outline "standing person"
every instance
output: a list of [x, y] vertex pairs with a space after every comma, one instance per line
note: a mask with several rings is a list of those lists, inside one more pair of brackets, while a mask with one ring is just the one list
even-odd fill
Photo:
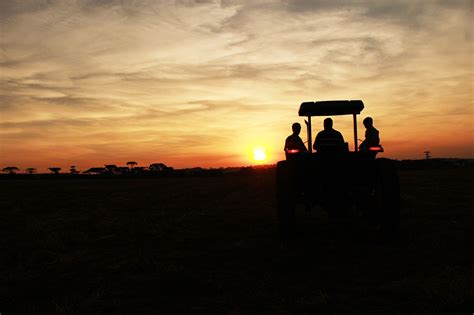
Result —
[[295, 153], [307, 152], [307, 149], [304, 144], [302, 140], [299, 136], [301, 130], [301, 126], [299, 123], [295, 123], [292, 125], [292, 129], [293, 133], [289, 136], [287, 138], [285, 142], [284, 150], [287, 155], [290, 150], [297, 150]]
[[344, 146], [344, 140], [342, 134], [338, 131], [333, 128], [333, 120], [330, 118], [326, 118], [324, 121], [324, 129], [317, 134], [313, 147], [316, 151], [321, 152], [321, 150], [326, 151], [336, 152], [341, 151]]
[[369, 148], [374, 146], [378, 146], [380, 143], [379, 132], [373, 125], [373, 119], [370, 117], [366, 117], [363, 121], [363, 123], [366, 129], [365, 136], [365, 140], [361, 143], [360, 148], [361, 151], [369, 151]]

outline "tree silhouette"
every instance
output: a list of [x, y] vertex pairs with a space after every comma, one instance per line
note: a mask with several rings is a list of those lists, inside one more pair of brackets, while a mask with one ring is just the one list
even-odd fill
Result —
[[154, 164], [150, 164], [149, 169], [150, 171], [155, 172], [162, 172], [174, 170], [173, 169], [172, 167], [169, 167], [162, 163], [152, 163]]
[[130, 169], [127, 167], [117, 167], [115, 171], [119, 173], [120, 174], [125, 174], [130, 172]]
[[133, 166], [136, 166], [138, 163], [134, 161], [130, 161], [125, 164], [131, 168], [131, 169], [135, 167]]
[[50, 167], [52, 168], [48, 168], [51, 172], [55, 174], [59, 174], [59, 171], [62, 169], [58, 167]]
[[12, 166], [8, 166], [10, 167], [6, 167], [1, 170], [4, 172], [6, 172], [10, 174], [14, 174], [21, 169], [17, 168], [19, 167]]
[[148, 169], [145, 167], [134, 167], [133, 169], [133, 173], [138, 174], [143, 173]]
[[78, 170], [77, 172], [76, 166], [72, 165], [74, 166], [70, 166], [70, 174], [76, 174], [80, 172]]
[[105, 165], [105, 167], [109, 173], [115, 173], [117, 169], [117, 166], [115, 165]]
[[92, 173], [97, 174], [102, 174], [106, 172], [107, 171], [106, 168], [102, 167], [95, 167], [91, 168], [83, 172], [83, 173], [90, 174]]
[[36, 173], [37, 169], [35, 168], [30, 167], [26, 169], [27, 174], [32, 174]]

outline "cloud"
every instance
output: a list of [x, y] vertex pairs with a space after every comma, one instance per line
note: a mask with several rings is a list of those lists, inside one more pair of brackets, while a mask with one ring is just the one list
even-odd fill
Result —
[[27, 13], [35, 13], [45, 9], [52, 5], [53, 1], [49, 0], [25, 0], [23, 1], [4, 1], [0, 2], [0, 16], [3, 19], [7, 19], [19, 15]]
[[[148, 151], [146, 147], [172, 147], [175, 156], [187, 156], [190, 149], [197, 160], [213, 152], [216, 156], [235, 157], [235, 164], [247, 162], [239, 150], [262, 141], [274, 149], [275, 160], [290, 125], [296, 119], [297, 106], [304, 100], [333, 99], [363, 99], [366, 104], [365, 112], [377, 118], [387, 136], [398, 137], [403, 129], [406, 135], [429, 134], [436, 139], [436, 130], [446, 130], [460, 126], [469, 131], [468, 119], [472, 102], [472, 40], [469, 1], [296, 1], [227, 1], [121, 1], [117, 0], [83, 1], [52, 0], [48, 1], [5, 1], [1, 2], [0, 75], [0, 123], [2, 150], [12, 157], [22, 155], [21, 140], [35, 148], [35, 155], [50, 146], [63, 146], [72, 158], [78, 152], [117, 152], [132, 148], [136, 153]], [[449, 116], [452, 120], [441, 121], [440, 115]], [[433, 124], [443, 124], [443, 128], [431, 128]]]

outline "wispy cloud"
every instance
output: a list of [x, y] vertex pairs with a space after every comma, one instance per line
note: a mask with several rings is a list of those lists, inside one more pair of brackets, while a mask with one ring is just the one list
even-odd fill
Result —
[[435, 153], [438, 147], [442, 155], [466, 155], [465, 147], [473, 144], [472, 137], [459, 142], [459, 150], [441, 143], [442, 135], [453, 130], [472, 134], [472, 5], [470, 1], [309, 1], [303, 0], [267, 1], [219, 0], [201, 1], [133, 1], [27, 0], [0, 2], [0, 87], [1, 163], [34, 163], [23, 158], [26, 149], [40, 161], [46, 161], [60, 151], [64, 163], [78, 158], [85, 164], [99, 154], [106, 157], [137, 156], [146, 159], [156, 150], [167, 163], [188, 166], [192, 164], [215, 165], [221, 163], [236, 165], [249, 163], [244, 152], [250, 145], [262, 143], [268, 146], [272, 161], [281, 157], [281, 144], [296, 116], [297, 106], [302, 100], [360, 98], [366, 102], [366, 113], [374, 117], [395, 157], [416, 157], [420, 154], [414, 148], [400, 145], [415, 136]]

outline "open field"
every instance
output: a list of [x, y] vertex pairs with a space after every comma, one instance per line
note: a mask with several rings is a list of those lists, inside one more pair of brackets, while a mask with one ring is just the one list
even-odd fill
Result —
[[117, 314], [190, 313], [314, 313], [345, 314], [350, 313], [383, 314], [412, 313], [421, 314], [474, 313], [474, 193], [474, 169], [447, 169], [400, 172], [403, 206], [400, 239], [389, 243], [378, 242], [360, 225], [337, 224], [328, 220], [326, 214], [317, 208], [307, 214], [302, 208], [298, 213], [300, 235], [291, 243], [281, 244], [275, 238], [274, 172], [269, 171], [202, 178], [96, 179], [76, 179], [0, 180], [0, 313]]

